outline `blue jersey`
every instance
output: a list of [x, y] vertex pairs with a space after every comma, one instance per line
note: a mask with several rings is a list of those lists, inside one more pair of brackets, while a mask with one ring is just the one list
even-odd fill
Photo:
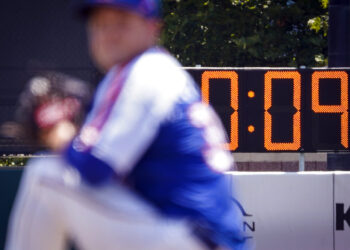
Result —
[[182, 218], [204, 225], [209, 231], [214, 241], [232, 248], [239, 246], [243, 240], [240, 231], [241, 225], [236, 223], [237, 215], [232, 205], [230, 184], [223, 172], [230, 169], [233, 163], [232, 155], [225, 147], [226, 135], [219, 119], [211, 107], [203, 103], [196, 85], [186, 71], [184, 71], [175, 59], [162, 49], [151, 48], [124, 65], [118, 65], [111, 69], [99, 86], [95, 96], [92, 109], [79, 135], [73, 141], [66, 154], [67, 160], [78, 169], [84, 179], [92, 185], [97, 185], [105, 182], [113, 176], [117, 176], [145, 199], [158, 208], [161, 213], [167, 216]]

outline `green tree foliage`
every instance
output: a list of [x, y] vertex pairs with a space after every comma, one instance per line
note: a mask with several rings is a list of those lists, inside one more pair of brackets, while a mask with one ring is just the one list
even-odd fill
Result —
[[164, 10], [164, 30], [161, 41], [185, 66], [193, 66], [199, 64], [203, 66], [227, 66], [232, 67], [241, 66], [322, 66], [327, 64], [327, 44], [328, 0], [189, 0], [163, 0]]
[[2, 167], [19, 167], [24, 166], [30, 157], [31, 156], [17, 155], [2, 155], [4, 156], [0, 156], [0, 170], [1, 168]]

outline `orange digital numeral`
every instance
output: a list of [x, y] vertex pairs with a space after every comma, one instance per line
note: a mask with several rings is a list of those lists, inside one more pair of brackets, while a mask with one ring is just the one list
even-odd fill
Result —
[[228, 146], [229, 150], [234, 150], [238, 148], [238, 110], [239, 106], [238, 101], [238, 76], [236, 72], [232, 71], [205, 71], [202, 75], [202, 96], [203, 102], [209, 104], [210, 97], [209, 92], [210, 79], [230, 79], [231, 97], [231, 106], [234, 110], [231, 116], [230, 120], [231, 124], [230, 135], [230, 141]]
[[[269, 71], [265, 74], [264, 107], [264, 145], [267, 150], [298, 150], [301, 145], [301, 129], [300, 131], [301, 123], [300, 115], [301, 101], [301, 76], [299, 72], [295, 71]], [[272, 104], [272, 79], [293, 79], [293, 105], [297, 111], [293, 116], [293, 142], [272, 142], [272, 116], [268, 111]]]
[[[348, 148], [348, 76], [346, 72], [342, 71], [319, 71], [312, 74], [312, 110], [316, 113], [337, 113], [341, 114], [341, 144], [346, 148]], [[341, 83], [341, 105], [320, 105], [319, 98], [319, 79], [340, 79]]]

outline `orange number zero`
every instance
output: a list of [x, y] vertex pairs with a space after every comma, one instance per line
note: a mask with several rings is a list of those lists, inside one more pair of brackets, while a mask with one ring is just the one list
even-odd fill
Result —
[[[265, 75], [264, 103], [264, 145], [267, 150], [298, 150], [301, 145], [301, 120], [300, 116], [301, 100], [301, 76], [299, 72], [295, 71], [268, 71]], [[293, 107], [297, 110], [293, 117], [293, 142], [272, 142], [272, 116], [268, 111], [272, 104], [272, 79], [293, 79]]]
[[228, 149], [233, 151], [238, 148], [238, 110], [239, 106], [238, 101], [238, 76], [236, 72], [232, 71], [204, 71], [202, 75], [202, 98], [203, 102], [209, 104], [210, 99], [209, 90], [210, 79], [230, 79], [230, 88], [231, 100], [230, 104], [234, 111], [230, 118], [231, 129], [230, 130], [230, 141], [228, 145]]
[[[312, 110], [316, 113], [337, 113], [341, 114], [341, 144], [346, 148], [348, 148], [348, 74], [344, 71], [317, 71], [312, 74]], [[341, 101], [340, 105], [320, 105], [319, 98], [319, 79], [340, 79], [341, 83]]]

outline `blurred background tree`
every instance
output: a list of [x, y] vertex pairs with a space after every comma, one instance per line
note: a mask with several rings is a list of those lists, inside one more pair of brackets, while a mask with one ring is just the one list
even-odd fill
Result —
[[275, 66], [293, 66], [297, 67], [302, 65], [310, 67], [327, 65], [327, 41], [328, 19], [328, 0], [163, 0], [164, 14], [164, 29], [161, 40], [162, 44], [181, 61], [184, 66], [195, 66], [195, 65], [224, 67]]

